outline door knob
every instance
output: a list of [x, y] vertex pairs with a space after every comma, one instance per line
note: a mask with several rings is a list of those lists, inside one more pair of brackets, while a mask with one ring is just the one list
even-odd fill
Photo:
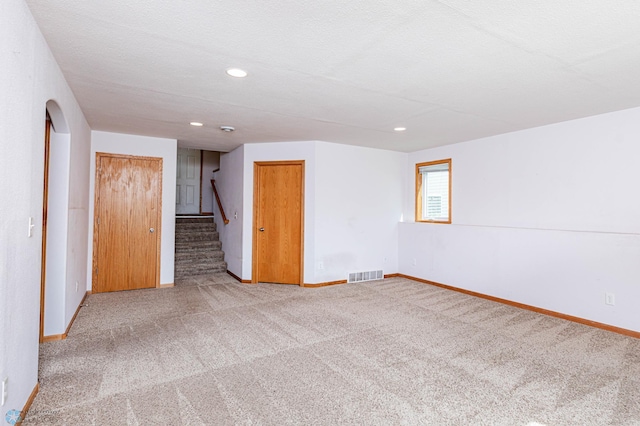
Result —
[[149, 232], [152, 233], [154, 233], [155, 229], [153, 228], [149, 228]]
[[260, 232], [264, 232], [264, 228], [262, 227], [260, 228], [259, 229]]

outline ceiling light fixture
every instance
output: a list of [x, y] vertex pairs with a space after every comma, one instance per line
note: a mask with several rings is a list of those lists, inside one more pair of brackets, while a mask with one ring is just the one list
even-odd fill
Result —
[[204, 123], [198, 122], [193, 121], [195, 122], [190, 122], [190, 125], [196, 127], [202, 127]]
[[395, 126], [394, 131], [398, 132], [402, 132], [406, 130], [406, 128], [404, 127], [396, 127]]
[[226, 70], [226, 73], [230, 76], [238, 78], [242, 78], [246, 77], [248, 73], [245, 71], [241, 69], [237, 68], [231, 68]]
[[220, 130], [224, 131], [225, 132], [232, 132], [236, 129], [234, 127], [230, 126], [220, 126]]

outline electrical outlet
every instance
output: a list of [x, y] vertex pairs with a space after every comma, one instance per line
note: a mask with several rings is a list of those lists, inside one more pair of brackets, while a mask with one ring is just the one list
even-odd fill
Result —
[[77, 280], [75, 283], [75, 291], [78, 292], [79, 286], [79, 284]]
[[319, 270], [323, 270], [324, 268], [324, 263], [321, 261], [319, 261], [318, 264], [318, 268]]
[[412, 264], [413, 266], [417, 266], [417, 262], [416, 258], [412, 258]]
[[1, 386], [1, 406], [4, 406], [5, 403], [8, 398], [8, 377], [6, 377], [2, 379]]
[[605, 304], [613, 306], [614, 304], [615, 306], [615, 294], [613, 293], [607, 293], [609, 292], [605, 293]]

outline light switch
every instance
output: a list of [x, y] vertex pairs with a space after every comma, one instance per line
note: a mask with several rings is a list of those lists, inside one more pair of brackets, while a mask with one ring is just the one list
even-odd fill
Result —
[[34, 218], [33, 217], [29, 217], [29, 221], [28, 236], [29, 238], [32, 237], [33, 233], [33, 230], [35, 226], [34, 222]]
[[8, 397], [8, 377], [6, 377], [2, 379], [1, 384], [0, 395], [1, 393], [1, 404], [3, 407]]

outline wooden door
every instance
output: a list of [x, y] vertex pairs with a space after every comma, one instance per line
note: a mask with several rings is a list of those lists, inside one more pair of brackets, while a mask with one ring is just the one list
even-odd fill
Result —
[[94, 225], [94, 252], [93, 293], [159, 287], [162, 165], [162, 158], [140, 157], [97, 153], [96, 166], [95, 216]]
[[179, 148], [177, 156], [176, 197], [176, 214], [200, 214], [201, 208], [200, 204], [201, 202], [201, 150]]
[[253, 264], [252, 283], [262, 282], [303, 285], [303, 269], [304, 183], [304, 161], [283, 161], [281, 162], [255, 162], [254, 167], [254, 221], [253, 244]]

